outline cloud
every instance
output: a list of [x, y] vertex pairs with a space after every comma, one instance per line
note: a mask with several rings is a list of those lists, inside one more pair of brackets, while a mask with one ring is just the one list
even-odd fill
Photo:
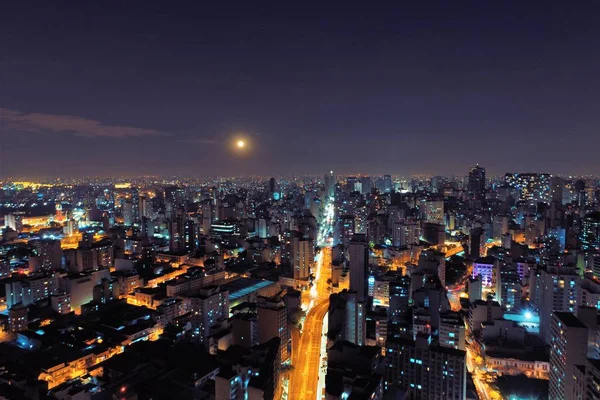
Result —
[[89, 137], [102, 137], [117, 138], [151, 136], [166, 136], [167, 134], [157, 130], [125, 126], [111, 125], [106, 125], [98, 121], [75, 116], [37, 113], [28, 113], [2, 108], [0, 108], [0, 128], [6, 128], [31, 132], [48, 131], [64, 133], [70, 133], [78, 136]]
[[200, 144], [217, 144], [221, 142], [222, 141], [217, 138], [191, 138], [187, 139], [181, 139], [177, 141], [183, 143]]

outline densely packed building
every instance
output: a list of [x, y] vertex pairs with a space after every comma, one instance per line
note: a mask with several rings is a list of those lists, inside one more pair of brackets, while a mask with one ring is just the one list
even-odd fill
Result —
[[[321, 177], [178, 179], [96, 179], [44, 182], [3, 182], [0, 197], [0, 327], [0, 392], [55, 398], [164, 398], [267, 399], [292, 398], [307, 388], [295, 382], [295, 369], [315, 370], [315, 389], [328, 399], [382, 399], [386, 392], [407, 399], [455, 399], [520, 396], [529, 384], [544, 383], [550, 399], [586, 399], [599, 392], [597, 360], [600, 356], [600, 327], [600, 181], [590, 177], [559, 177], [541, 173], [510, 173], [497, 178], [486, 176], [485, 167], [475, 166], [463, 177], [337, 176], [332, 171]], [[500, 381], [526, 376], [524, 384], [506, 391]], [[322, 337], [312, 330], [324, 322]]]

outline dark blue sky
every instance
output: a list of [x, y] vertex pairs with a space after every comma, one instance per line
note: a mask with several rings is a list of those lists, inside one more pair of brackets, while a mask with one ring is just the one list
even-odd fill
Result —
[[[152, 174], [214, 175], [318, 173], [331, 169], [351, 173], [444, 174], [463, 173], [477, 161], [492, 173], [511, 171], [547, 171], [553, 173], [600, 173], [600, 8], [592, 2], [466, 2], [414, 2], [428, 4], [367, 7], [337, 6], [306, 2], [286, 2], [262, 7], [250, 2], [228, 2], [220, 7], [201, 1], [174, 6], [169, 2], [34, 2], [5, 2], [0, 13], [0, 176]], [[229, 138], [240, 132], [249, 136], [254, 143], [252, 154], [242, 158], [232, 155], [226, 146]]]

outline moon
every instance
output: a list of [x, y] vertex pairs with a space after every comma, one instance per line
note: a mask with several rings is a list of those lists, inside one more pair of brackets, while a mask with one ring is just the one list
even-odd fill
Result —
[[246, 142], [243, 140], [239, 140], [236, 142], [236, 146], [241, 149], [245, 147], [246, 146]]

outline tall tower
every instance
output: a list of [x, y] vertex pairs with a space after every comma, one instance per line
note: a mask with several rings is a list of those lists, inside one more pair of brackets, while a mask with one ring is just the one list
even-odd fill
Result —
[[310, 239], [296, 237], [292, 237], [291, 240], [290, 249], [291, 263], [293, 270], [294, 279], [305, 279], [309, 276], [311, 263], [314, 258], [313, 241]]
[[363, 234], [354, 234], [352, 239], [349, 244], [348, 248], [350, 269], [350, 291], [357, 291], [357, 301], [362, 302], [366, 302], [367, 292], [366, 280], [368, 259], [366, 236]]
[[392, 188], [392, 179], [391, 175], [384, 175], [383, 179], [384, 183], [384, 191], [387, 193], [391, 192]]
[[486, 185], [486, 181], [485, 168], [481, 167], [478, 164], [469, 171], [468, 188], [469, 197], [478, 200], [483, 199]]
[[271, 177], [269, 181], [269, 192], [271, 199], [278, 200], [279, 200], [279, 194], [277, 188], [277, 182], [275, 178], [273, 177]]
[[346, 324], [347, 329], [352, 331], [346, 333], [347, 340], [359, 345], [364, 345], [366, 341], [366, 325], [367, 297], [368, 289], [366, 280], [368, 263], [368, 250], [365, 234], [355, 234], [352, 239], [348, 247], [350, 270], [350, 299], [346, 306], [346, 315], [347, 319]]
[[139, 190], [137, 187], [133, 187], [131, 190], [132, 216], [133, 223], [138, 223], [141, 221], [140, 208], [140, 197]]
[[325, 175], [324, 179], [325, 183], [325, 187], [326, 193], [328, 197], [333, 197], [335, 193], [335, 186], [337, 182], [333, 173], [333, 171], [330, 171], [330, 173]]
[[550, 367], [549, 400], [575, 399], [574, 394], [574, 377], [575, 369], [577, 365], [585, 365], [587, 350], [588, 331], [586, 326], [572, 313], [566, 312], [556, 312], [552, 314], [551, 329], [552, 330], [550, 352]]

